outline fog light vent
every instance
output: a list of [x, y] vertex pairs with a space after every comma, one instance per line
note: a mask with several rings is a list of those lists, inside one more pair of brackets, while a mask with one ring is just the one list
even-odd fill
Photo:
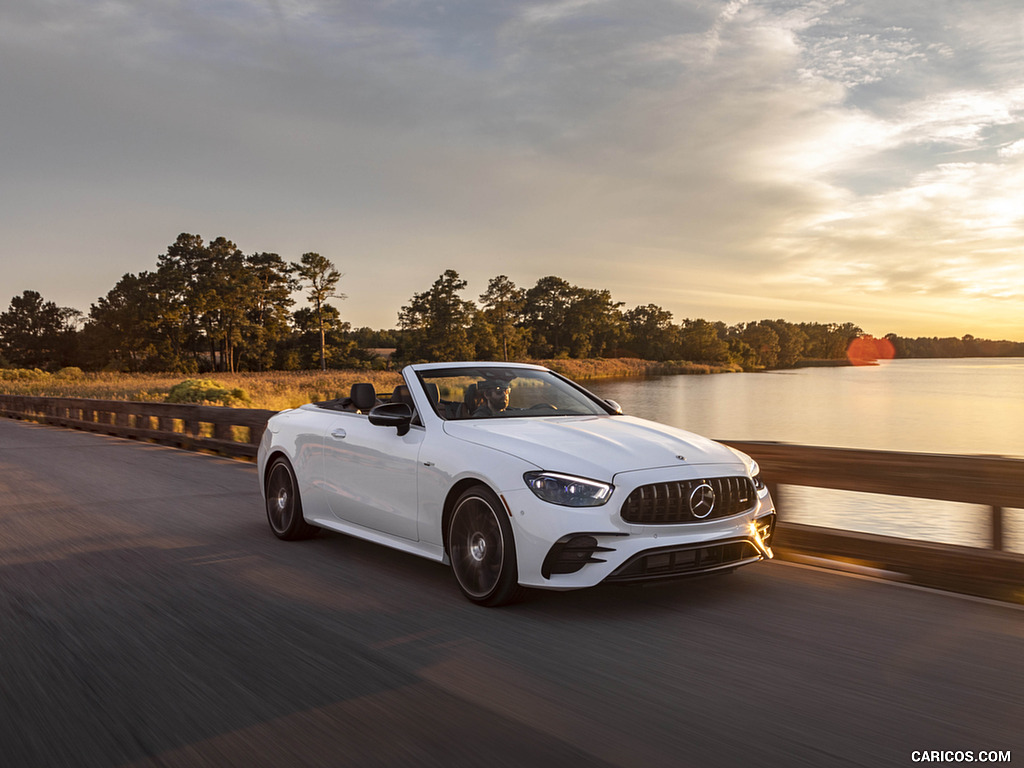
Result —
[[542, 575], [546, 578], [550, 578], [554, 574], [571, 574], [579, 571], [587, 564], [592, 563], [607, 562], [601, 558], [595, 557], [595, 553], [614, 551], [610, 548], [599, 546], [597, 539], [593, 535], [583, 534], [570, 534], [559, 539], [551, 548], [542, 565]]
[[771, 514], [757, 519], [754, 523], [756, 527], [759, 536], [766, 547], [770, 547], [775, 527], [776, 519], [776, 514]]

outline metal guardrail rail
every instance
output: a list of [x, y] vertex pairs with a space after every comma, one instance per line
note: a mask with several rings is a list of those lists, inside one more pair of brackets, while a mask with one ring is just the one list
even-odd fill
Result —
[[[784, 497], [774, 547], [782, 559], [827, 557], [917, 584], [1024, 603], [1024, 555], [1004, 552], [1004, 508], [1024, 508], [1024, 460], [998, 457], [938, 455], [806, 446], [766, 442], [724, 441], [757, 459], [777, 501], [779, 484], [866, 492], [985, 505], [990, 509], [990, 549], [931, 543], [785, 522]], [[160, 443], [195, 450], [209, 450], [235, 457], [254, 458], [265, 424], [274, 411], [184, 404], [7, 395], [0, 395], [0, 415]]]

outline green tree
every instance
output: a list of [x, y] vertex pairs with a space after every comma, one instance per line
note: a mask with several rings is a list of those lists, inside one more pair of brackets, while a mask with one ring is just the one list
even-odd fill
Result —
[[80, 311], [66, 307], [60, 307], [51, 301], [47, 301], [36, 291], [26, 290], [21, 295], [12, 297], [8, 310], [0, 314], [0, 353], [11, 365], [31, 368], [56, 369], [75, 363], [77, 323], [81, 316]]
[[664, 361], [673, 357], [678, 348], [679, 339], [678, 328], [672, 323], [672, 313], [652, 303], [644, 306], [638, 306], [624, 313], [626, 345], [631, 352], [642, 359]]
[[534, 287], [527, 290], [525, 298], [524, 312], [527, 325], [531, 333], [530, 354], [537, 358], [553, 358], [568, 353], [569, 349], [567, 327], [570, 307], [576, 294], [576, 288], [563, 279], [555, 276], [547, 276], [539, 279]]
[[274, 357], [273, 347], [288, 333], [287, 313], [292, 301], [290, 293], [298, 286], [290, 276], [291, 270], [277, 254], [261, 253], [247, 256], [230, 240], [220, 236], [206, 245], [199, 235], [182, 233], [158, 260], [157, 281], [160, 292], [161, 335], [169, 341], [172, 352], [160, 351], [171, 361], [190, 354], [194, 366], [234, 372], [246, 364], [258, 368], [267, 366]]
[[201, 350], [205, 347], [202, 327], [205, 308], [199, 278], [203, 263], [209, 255], [202, 236], [182, 232], [177, 238], [157, 260], [157, 270], [159, 289], [162, 332], [172, 350], [171, 356], [176, 364], [186, 356], [191, 356], [191, 368], [198, 370], [201, 366]]
[[350, 324], [342, 321], [338, 309], [331, 304], [324, 304], [319, 316], [313, 307], [303, 307], [295, 311], [292, 316], [297, 335], [293, 337], [288, 348], [295, 353], [294, 358], [299, 368], [307, 369], [329, 364], [333, 367], [346, 364], [350, 355], [356, 346], [356, 342], [349, 337]]
[[124, 275], [107, 294], [91, 305], [84, 333], [90, 364], [96, 367], [108, 367], [133, 372], [158, 369], [171, 370], [175, 368], [168, 349], [162, 344], [160, 294], [157, 274], [142, 271], [139, 275], [129, 273]]
[[247, 311], [253, 305], [256, 286], [254, 274], [248, 270], [244, 254], [231, 241], [219, 236], [209, 244], [198, 266], [195, 284], [195, 295], [198, 299], [202, 328], [210, 346], [211, 359], [218, 370], [235, 372], [237, 348], [248, 325]]
[[359, 348], [364, 349], [395, 348], [398, 343], [398, 333], [394, 330], [382, 329], [376, 330], [365, 326], [359, 328], [352, 332], [352, 338], [356, 341]]
[[338, 312], [327, 304], [329, 298], [345, 298], [334, 290], [340, 276], [329, 261], [316, 254], [305, 254], [301, 264], [289, 265], [277, 254], [262, 252], [246, 256], [229, 240], [220, 236], [207, 245], [199, 235], [183, 233], [158, 257], [156, 271], [124, 276], [112, 290], [92, 306], [84, 337], [94, 364], [130, 370], [179, 370], [191, 373], [211, 369], [230, 371], [299, 365], [298, 347], [306, 342], [295, 336], [290, 309], [294, 302], [291, 294], [303, 285], [294, 277], [295, 271], [308, 280], [320, 349], [320, 367], [326, 367], [328, 333], [334, 332], [333, 341], [346, 348]]
[[729, 343], [726, 338], [724, 326], [699, 318], [684, 320], [680, 327], [679, 356], [683, 359], [696, 362], [711, 364], [725, 364], [731, 362], [740, 362], [732, 353]]
[[805, 349], [808, 339], [806, 333], [797, 325], [779, 319], [774, 321], [764, 320], [760, 324], [770, 326], [777, 335], [779, 343], [779, 349], [777, 365], [784, 368], [792, 367], [803, 358]]
[[523, 312], [525, 325], [530, 331], [530, 355], [540, 358], [565, 356], [572, 357], [600, 356], [613, 353], [624, 339], [625, 331], [621, 310], [622, 303], [612, 301], [610, 291], [577, 287], [556, 276], [545, 276], [526, 292]]
[[613, 301], [608, 290], [581, 288], [574, 288], [567, 311], [567, 329], [569, 334], [570, 356], [576, 358], [599, 357], [608, 356], [614, 352], [624, 337], [624, 325], [621, 310], [622, 303]]
[[839, 324], [802, 323], [798, 327], [808, 336], [805, 345], [804, 357], [810, 359], [843, 359], [851, 341], [864, 333], [861, 328], [851, 323]]
[[312, 309], [317, 320], [320, 337], [320, 365], [322, 370], [326, 370], [326, 336], [327, 326], [325, 322], [329, 306], [328, 302], [331, 298], [344, 299], [345, 295], [336, 292], [336, 286], [342, 276], [330, 260], [313, 251], [302, 255], [299, 263], [292, 263], [294, 271], [302, 281], [308, 282], [308, 290], [306, 297], [312, 304]]
[[262, 252], [246, 257], [245, 262], [250, 276], [251, 300], [247, 308], [247, 322], [245, 326], [245, 348], [255, 370], [264, 370], [274, 366], [277, 348], [289, 335], [290, 307], [295, 303], [290, 294], [301, 287], [292, 275], [293, 270], [278, 254]]
[[777, 367], [780, 349], [779, 336], [771, 326], [761, 323], [755, 322], [737, 325], [735, 333], [738, 337], [750, 347], [754, 354], [753, 367], [759, 367], [772, 368]]
[[476, 312], [475, 303], [460, 298], [459, 293], [468, 285], [455, 270], [448, 269], [437, 279], [428, 291], [414, 294], [409, 304], [401, 308], [398, 318], [400, 327], [405, 333], [400, 354], [405, 359], [424, 359], [430, 361], [448, 361], [473, 358], [476, 346], [470, 340], [469, 329]]
[[503, 361], [525, 356], [527, 349], [528, 332], [521, 326], [523, 321], [523, 312], [526, 302], [526, 291], [517, 287], [506, 275], [499, 275], [489, 281], [487, 289], [479, 298], [483, 308], [482, 319], [486, 321], [499, 347], [500, 356]]
[[885, 338], [893, 345], [894, 353], [896, 358], [905, 358], [910, 357], [910, 346], [908, 343], [909, 340], [899, 336], [894, 333], [885, 334]]

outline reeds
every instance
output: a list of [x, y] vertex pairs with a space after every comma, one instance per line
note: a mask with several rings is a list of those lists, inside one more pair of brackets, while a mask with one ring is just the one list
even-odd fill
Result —
[[[229, 389], [242, 389], [249, 398], [248, 407], [272, 410], [282, 410], [309, 402], [347, 396], [353, 382], [370, 382], [380, 391], [389, 392], [402, 380], [397, 372], [356, 370], [283, 372], [217, 373], [203, 374], [203, 378], [212, 380]], [[20, 369], [0, 370], [0, 394], [59, 397], [76, 397], [111, 400], [158, 402], [165, 401], [172, 387], [191, 377], [178, 373], [81, 373], [73, 376]]]
[[[0, 394], [157, 402], [165, 401], [172, 387], [191, 377], [180, 373], [126, 373], [110, 372], [84, 373], [75, 367], [51, 373], [35, 369], [0, 369]], [[230, 390], [241, 389], [249, 397], [247, 407], [274, 410], [296, 407], [304, 403], [348, 396], [352, 383], [369, 382], [380, 392], [389, 392], [403, 380], [397, 372], [347, 369], [326, 371], [221, 373], [203, 373], [202, 378], [214, 381]], [[563, 359], [532, 361], [548, 367], [572, 379], [582, 380], [595, 378], [677, 374], [702, 374], [740, 370], [733, 366], [714, 366], [675, 361], [655, 362], [629, 358], [611, 359]]]

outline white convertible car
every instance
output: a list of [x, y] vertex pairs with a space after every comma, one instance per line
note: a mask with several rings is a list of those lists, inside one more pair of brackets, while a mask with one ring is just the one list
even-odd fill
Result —
[[276, 414], [269, 421], [258, 452], [258, 470], [271, 530], [282, 540], [304, 539], [324, 528], [363, 538], [451, 565], [459, 588], [468, 599], [481, 605], [500, 605], [517, 599], [524, 587], [564, 590], [587, 587], [604, 582], [636, 582], [727, 570], [772, 557], [770, 542], [775, 520], [774, 506], [756, 463], [744, 454], [692, 433], [622, 414], [617, 404], [600, 398], [562, 376], [540, 366], [502, 363], [412, 364], [401, 371], [405, 383], [384, 395], [368, 384], [353, 384], [350, 397], [310, 404]]

